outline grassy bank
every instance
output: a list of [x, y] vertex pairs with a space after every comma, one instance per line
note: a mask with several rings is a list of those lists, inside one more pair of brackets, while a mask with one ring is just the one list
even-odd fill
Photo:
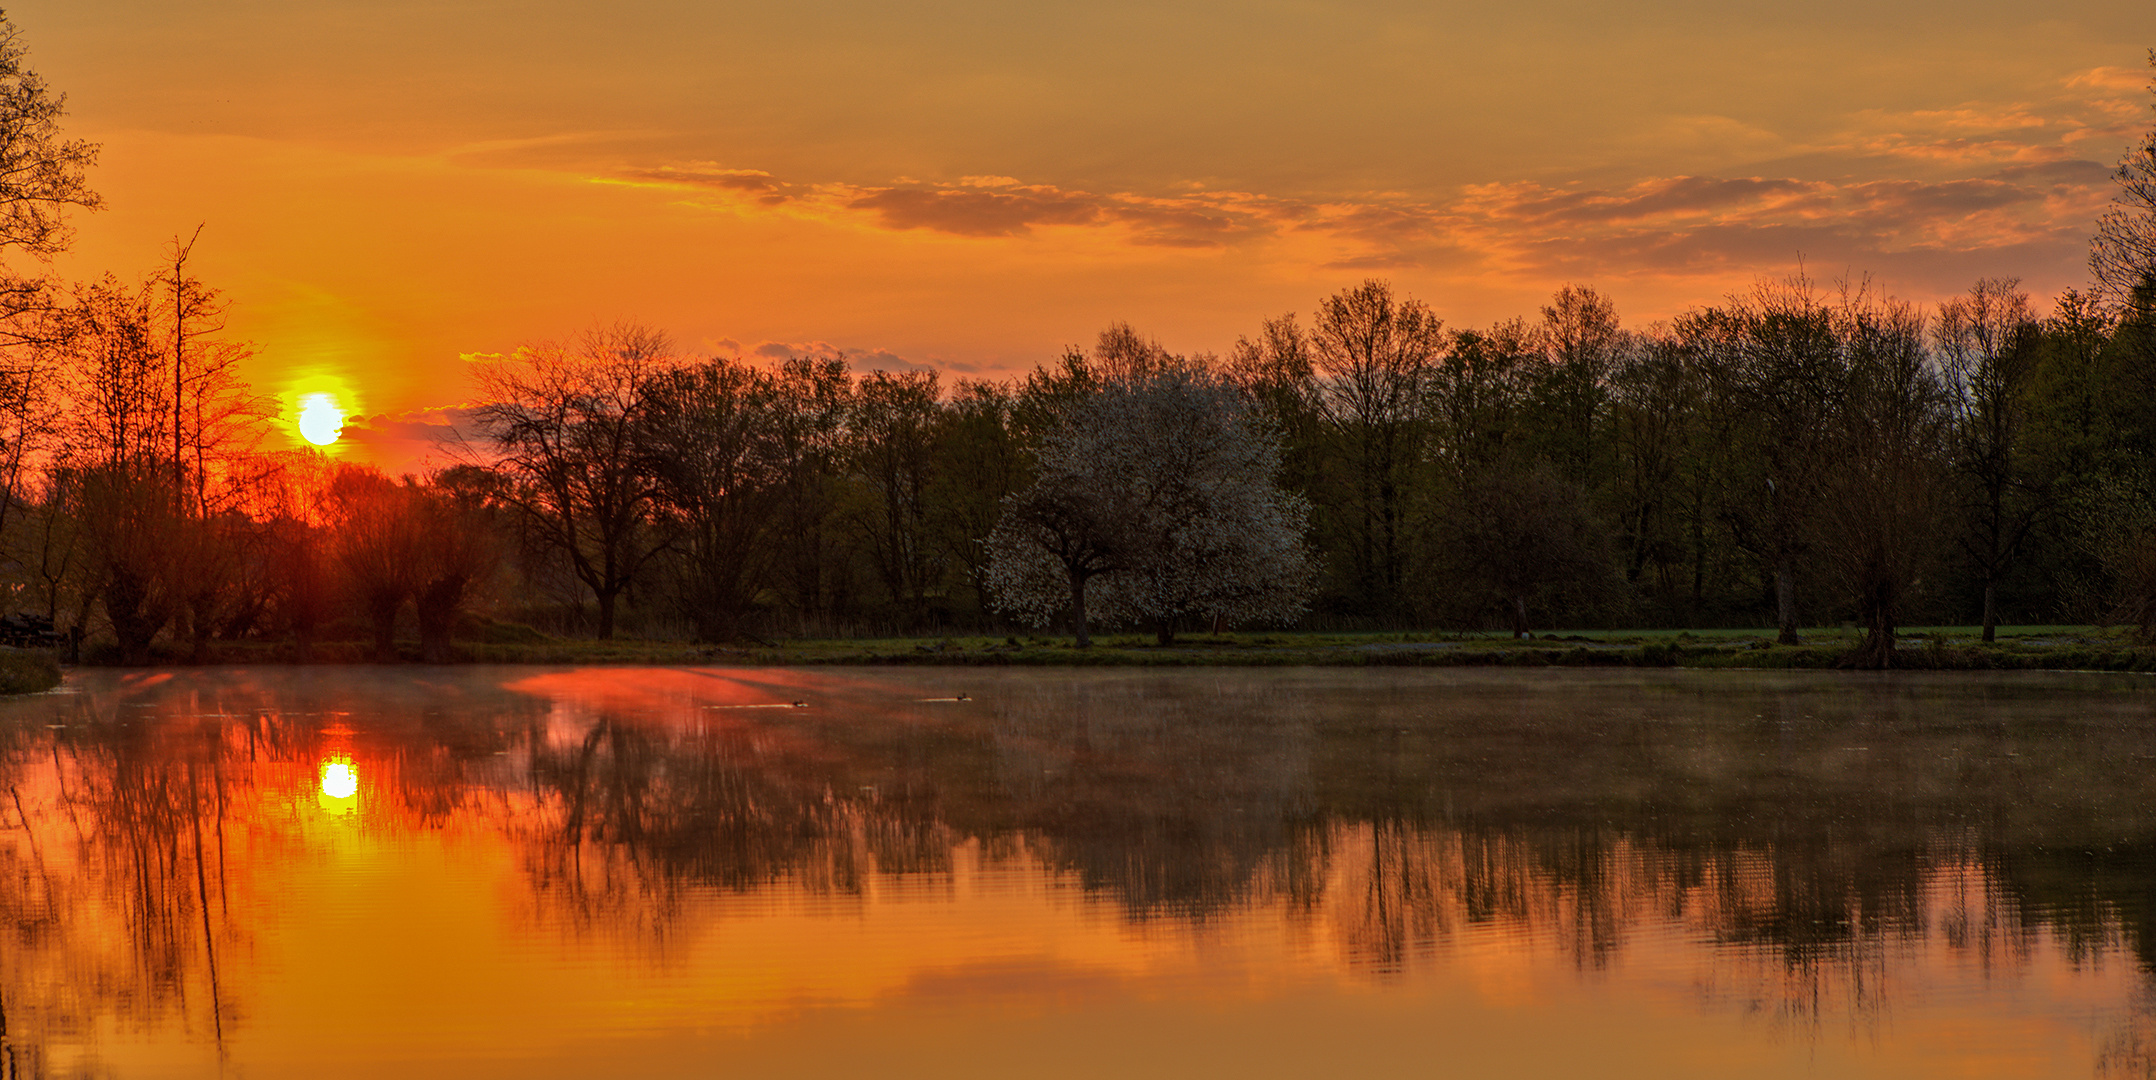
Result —
[[[1101, 634], [1090, 649], [1078, 649], [1066, 638], [1044, 636], [850, 639], [804, 639], [717, 648], [677, 642], [565, 640], [527, 633], [519, 640], [457, 643], [456, 662], [514, 664], [775, 666], [824, 664], [1054, 666], [1542, 666], [1824, 669], [1838, 667], [1861, 639], [1856, 630], [1808, 630], [1801, 645], [1778, 646], [1768, 631], [1595, 631], [1549, 634], [1525, 641], [1493, 634], [1261, 632], [1189, 635], [1162, 647], [1149, 635]], [[1995, 643], [1983, 644], [1972, 627], [1914, 627], [1901, 633], [1896, 666], [1916, 670], [2067, 670], [2156, 671], [2156, 652], [2119, 630], [2079, 627], [2003, 627]], [[301, 659], [290, 644], [244, 642], [214, 644], [207, 659], [220, 664], [295, 663]], [[305, 659], [315, 663], [368, 663], [372, 647], [354, 641], [313, 645]], [[417, 660], [417, 643], [403, 643], [401, 660]], [[85, 657], [94, 663], [110, 655], [94, 649]], [[182, 656], [159, 654], [159, 662], [178, 663]]]
[[50, 689], [59, 684], [62, 674], [61, 668], [51, 650], [31, 650], [0, 647], [0, 695], [12, 695], [38, 692]]

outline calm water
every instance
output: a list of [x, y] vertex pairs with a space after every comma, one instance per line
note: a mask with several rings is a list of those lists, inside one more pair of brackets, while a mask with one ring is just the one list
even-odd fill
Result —
[[2156, 681], [2125, 677], [1427, 671], [867, 671], [464, 668], [76, 672], [62, 692], [0, 705], [0, 1076], [777, 1076], [2142, 1077], [2156, 1074]]

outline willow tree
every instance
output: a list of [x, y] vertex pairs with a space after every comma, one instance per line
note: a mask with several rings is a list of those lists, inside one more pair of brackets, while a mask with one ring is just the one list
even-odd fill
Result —
[[330, 552], [344, 593], [369, 624], [373, 638], [373, 659], [380, 663], [396, 662], [395, 630], [398, 613], [418, 588], [422, 572], [420, 552], [423, 527], [409, 490], [370, 467], [342, 466], [335, 471], [323, 493], [323, 511], [333, 537]]

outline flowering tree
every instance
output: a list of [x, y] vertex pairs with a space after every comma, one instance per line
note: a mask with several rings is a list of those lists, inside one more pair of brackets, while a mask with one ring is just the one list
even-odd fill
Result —
[[1263, 623], [1291, 620], [1303, 610], [1313, 579], [1314, 563], [1303, 539], [1308, 506], [1274, 483], [1279, 467], [1279, 440], [1233, 383], [1194, 364], [1171, 360], [1116, 377], [1074, 404], [1042, 443], [1036, 484], [1006, 499], [1003, 517], [989, 539], [989, 582], [1001, 607], [1042, 626], [1067, 613], [1081, 646], [1088, 645], [1088, 585], [1094, 582], [1091, 611], [1105, 622], [1149, 624], [1164, 645], [1172, 642], [1177, 623], [1189, 617]]

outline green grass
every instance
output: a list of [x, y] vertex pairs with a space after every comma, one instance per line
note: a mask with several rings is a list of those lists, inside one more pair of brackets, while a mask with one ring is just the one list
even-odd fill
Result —
[[[1159, 646], [1151, 634], [1100, 634], [1089, 649], [1076, 648], [1069, 637], [1036, 634], [926, 638], [797, 639], [730, 647], [625, 639], [608, 642], [551, 638], [534, 632], [504, 633], [489, 627], [479, 640], [459, 641], [453, 649], [455, 662], [500, 664], [781, 666], [830, 664], [1046, 666], [1549, 666], [1807, 669], [1837, 667], [1861, 640], [1862, 632], [1844, 628], [1806, 630], [1798, 646], [1776, 646], [1772, 630], [1707, 630], [1554, 631], [1517, 641], [1505, 633], [1256, 631], [1182, 635], [1173, 646]], [[2138, 643], [2125, 631], [2085, 626], [2000, 627], [1996, 643], [1983, 644], [1975, 627], [1915, 627], [1901, 631], [1896, 665], [1907, 669], [2156, 671], [2156, 650]], [[289, 643], [215, 643], [209, 660], [225, 664], [293, 663], [295, 656]], [[316, 663], [367, 663], [372, 649], [361, 642], [317, 643], [309, 658]], [[399, 643], [400, 659], [417, 660], [416, 642]], [[182, 656], [159, 651], [158, 662], [178, 662]]]
[[[703, 648], [653, 643], [554, 642], [539, 646], [464, 646], [476, 661], [519, 663], [714, 663], [746, 666], [824, 664], [1045, 666], [1622, 666], [1728, 668], [1834, 668], [1860, 643], [1862, 632], [1841, 629], [1808, 630], [1798, 646], [1777, 646], [1769, 630], [1555, 632], [1522, 641], [1501, 633], [1380, 632], [1343, 633], [1265, 631], [1183, 635], [1171, 646], [1160, 646], [1150, 634], [1100, 634], [1090, 648], [1078, 649], [1068, 637], [1028, 634], [1012, 638], [964, 635], [943, 638], [806, 639], [734, 648]], [[2156, 670], [2156, 653], [2118, 632], [2085, 627], [2003, 627], [1995, 644], [1982, 645], [1977, 627], [1918, 628], [1903, 633], [1897, 660], [1908, 669], [1986, 669]]]
[[38, 692], [51, 689], [61, 681], [62, 672], [54, 654], [50, 651], [0, 648], [0, 695], [15, 695]]

